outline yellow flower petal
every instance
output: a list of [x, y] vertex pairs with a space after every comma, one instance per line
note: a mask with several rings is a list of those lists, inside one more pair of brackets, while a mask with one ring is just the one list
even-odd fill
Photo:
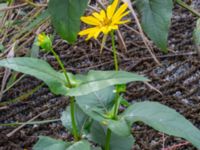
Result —
[[109, 28], [107, 26], [103, 26], [101, 29], [104, 34], [108, 34], [109, 32]]
[[118, 30], [118, 25], [113, 25], [108, 27], [109, 32], [113, 30]]
[[118, 26], [117, 25], [114, 25], [110, 26], [102, 27], [101, 30], [104, 34], [108, 34], [109, 32], [113, 30], [117, 30], [118, 28]]
[[115, 19], [120, 20], [122, 19], [122, 18], [130, 13], [130, 11], [126, 11], [126, 12], [122, 14], [119, 16], [117, 16], [119, 17]]
[[94, 37], [96, 40], [99, 35], [101, 31], [100, 28], [98, 31], [97, 29], [94, 35]]
[[86, 41], [92, 38], [93, 37], [94, 37], [95, 32], [90, 32], [87, 37], [86, 40]]
[[128, 11], [126, 12], [121, 15], [114, 18], [112, 18], [112, 26], [114, 24], [118, 24], [118, 21], [119, 23], [122, 18], [130, 13], [130, 11]]
[[45, 37], [41, 34], [39, 34], [38, 37], [38, 41], [42, 42], [43, 40], [44, 42]]
[[124, 4], [117, 10], [112, 19], [114, 20], [121, 16], [128, 7], [128, 5], [126, 3]]
[[81, 17], [81, 21], [82, 21], [87, 24], [94, 25], [99, 25], [100, 24], [99, 20], [92, 16], [89, 16], [85, 17]]
[[37, 43], [35, 43], [43, 49], [47, 51], [49, 51], [52, 47], [52, 42], [49, 36], [45, 35], [45, 33], [40, 33], [37, 37]]
[[90, 28], [88, 29], [86, 29], [79, 32], [78, 35], [83, 36], [89, 34], [90, 30]]
[[97, 27], [91, 27], [93, 28], [89, 28], [81, 31], [78, 33], [80, 36], [88, 35], [87, 36], [86, 40], [88, 40], [93, 37], [96, 39], [100, 33], [102, 31]]
[[97, 19], [101, 21], [105, 20], [104, 19], [104, 16], [96, 12], [95, 11], [92, 15]]
[[123, 4], [119, 9], [117, 9], [118, 3], [119, 5], [119, 0], [114, 0], [112, 4], [107, 7], [107, 8], [105, 12], [103, 9], [98, 13], [98, 12], [91, 13], [93, 14], [90, 16], [85, 17], [81, 17], [81, 19], [84, 23], [95, 26], [79, 32], [79, 35], [82, 36], [87, 35], [86, 41], [87, 40], [89, 40], [91, 38], [97, 38], [102, 31], [104, 35], [106, 35], [113, 30], [118, 30], [118, 25], [123, 24], [129, 22], [129, 20], [124, 20], [124, 21], [121, 19], [129, 13], [129, 11], [125, 12], [128, 7], [128, 5], [127, 4]]
[[97, 29], [97, 27], [93, 27], [91, 28], [90, 28], [83, 30], [78, 33], [81, 37], [82, 36], [89, 34], [91, 32], [95, 32]]
[[99, 13], [95, 12], [91, 14], [95, 17], [95, 18], [99, 20], [103, 20], [103, 19]]
[[102, 10], [101, 9], [100, 14], [102, 17], [103, 18], [105, 19], [106, 18], [106, 14], [104, 10]]
[[111, 19], [112, 18], [115, 11], [119, 2], [119, 0], [114, 0], [114, 2], [110, 5], [108, 6], [107, 11], [106, 9], [108, 19]]
[[124, 24], [130, 22], [130, 20], [123, 20], [125, 21], [120, 21], [116, 24]]

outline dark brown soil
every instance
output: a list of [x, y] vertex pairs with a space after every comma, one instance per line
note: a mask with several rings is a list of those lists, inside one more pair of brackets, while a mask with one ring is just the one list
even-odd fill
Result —
[[[174, 51], [164, 55], [155, 48], [155, 52], [157, 57], [163, 65], [159, 67], [153, 60], [142, 42], [140, 36], [127, 29], [126, 27], [122, 27], [121, 30], [127, 46], [128, 51], [126, 52], [118, 47], [120, 64], [120, 69], [143, 74], [151, 79], [151, 84], [163, 93], [162, 95], [143, 84], [139, 83], [132, 83], [128, 85], [128, 90], [125, 97], [131, 102], [148, 100], [153, 101], [157, 101], [170, 107], [175, 109], [182, 114], [200, 129], [200, 60], [197, 56], [195, 47], [192, 41], [192, 34], [196, 21], [192, 14], [185, 10], [176, 6], [169, 38], [169, 48]], [[61, 113], [68, 103], [68, 99], [60, 96], [56, 96], [50, 93], [47, 87], [43, 86], [36, 92], [22, 101], [11, 104], [0, 108], [0, 123], [25, 122], [31, 119], [44, 111], [49, 109], [49, 111], [39, 116], [36, 120], [58, 119]], [[95, 41], [85, 42], [82, 38], [74, 45], [70, 46], [63, 42], [58, 38], [55, 39], [56, 49], [68, 70], [75, 73], [85, 72], [92, 69], [108, 70], [112, 70], [114, 66], [112, 59], [112, 54], [110, 50], [110, 42], [107, 42], [108, 49], [104, 50], [102, 55], [99, 54], [100, 44]], [[57, 138], [64, 139], [69, 138], [69, 135], [59, 121], [51, 123], [36, 125], [28, 125], [19, 130], [10, 137], [5, 136], [18, 127], [4, 127], [0, 126], [0, 150], [15, 150], [30, 149], [37, 140], [39, 135], [46, 135]], [[181, 139], [168, 136], [158, 132], [142, 124], [133, 125], [133, 134], [136, 138], [136, 144], [132, 150], [158, 150], [186, 142]], [[41, 84], [41, 81], [27, 75], [16, 85], [3, 96], [3, 101], [8, 101], [16, 98]], [[52, 55], [48, 55], [41, 53], [40, 57], [48, 61], [56, 69], [60, 68]], [[176, 150], [196, 150], [190, 143], [183, 146], [177, 147]], [[194, 2], [197, 9], [200, 10], [200, 5]], [[136, 28], [135, 24], [130, 24], [131, 27]]]

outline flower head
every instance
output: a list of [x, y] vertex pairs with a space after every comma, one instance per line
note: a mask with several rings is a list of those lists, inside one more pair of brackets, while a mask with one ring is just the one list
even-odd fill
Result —
[[45, 35], [45, 33], [42, 33], [38, 35], [37, 39], [37, 43], [35, 43], [43, 49], [47, 51], [49, 51], [52, 47], [52, 42], [49, 36]]
[[128, 8], [128, 5], [125, 3], [118, 8], [120, 9], [117, 9], [117, 8], [119, 1], [120, 0], [114, 0], [114, 2], [110, 5], [108, 6], [106, 10], [101, 10], [98, 14], [98, 12], [91, 13], [93, 14], [90, 16], [81, 17], [81, 19], [84, 23], [94, 26], [92, 27], [79, 32], [79, 35], [82, 36], [87, 35], [86, 41], [93, 37], [94, 38], [96, 39], [101, 32], [106, 35], [111, 31], [114, 30], [118, 30], [118, 26], [121, 24], [123, 24], [129, 22], [129, 20], [122, 20], [124, 21], [120, 20], [130, 12], [125, 10]]

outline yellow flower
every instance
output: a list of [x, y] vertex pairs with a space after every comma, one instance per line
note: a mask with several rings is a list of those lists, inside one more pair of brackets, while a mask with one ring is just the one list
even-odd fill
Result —
[[37, 39], [37, 43], [35, 43], [43, 49], [47, 51], [50, 51], [52, 47], [52, 42], [49, 36], [45, 35], [45, 33], [42, 33], [38, 35]]
[[130, 12], [125, 10], [128, 8], [128, 5], [125, 3], [118, 8], [120, 9], [117, 9], [117, 8], [119, 1], [120, 0], [114, 0], [114, 2], [110, 5], [109, 5], [105, 11], [103, 10], [102, 9], [99, 13], [97, 12], [93, 12], [91, 16], [81, 17], [81, 19], [84, 23], [94, 26], [92, 27], [79, 32], [80, 37], [81, 36], [83, 36], [87, 35], [86, 41], [87, 40], [88, 40], [92, 38], [92, 37], [96, 39], [101, 32], [106, 35], [111, 31], [114, 30], [118, 30], [118, 26], [121, 24], [123, 24], [129, 22], [129, 20], [126, 20], [122, 21], [121, 19], [129, 13]]
[[44, 33], [42, 33], [38, 35], [38, 42], [40, 45], [44, 42], [45, 38], [45, 37]]

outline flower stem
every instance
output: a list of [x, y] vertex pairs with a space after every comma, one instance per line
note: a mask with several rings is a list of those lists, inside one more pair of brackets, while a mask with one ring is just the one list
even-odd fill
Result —
[[[112, 43], [113, 55], [114, 57], [115, 71], [118, 71], [119, 70], [118, 63], [117, 52], [115, 44], [115, 40], [114, 31], [111, 32]], [[114, 108], [113, 119], [116, 119], [117, 117], [119, 106], [119, 93], [117, 92], [117, 88], [116, 86], [116, 90], [115, 103]]]
[[106, 139], [105, 150], [109, 150], [110, 148], [110, 143], [111, 135], [112, 133], [110, 129], [108, 127], [107, 132]]
[[70, 97], [70, 112], [72, 124], [73, 129], [73, 133], [75, 141], [78, 141], [79, 139], [78, 131], [75, 118], [75, 101], [74, 97]]
[[[77, 127], [75, 117], [75, 99], [74, 97], [70, 97], [70, 113], [72, 122], [73, 134], [75, 141], [78, 141], [79, 140], [79, 136]], [[67, 76], [67, 72], [64, 66], [64, 65], [60, 59], [60, 58], [54, 50], [55, 49], [51, 48], [51, 51], [59, 64], [64, 74], [66, 79], [70, 89], [71, 87], [72, 89], [72, 85], [71, 83], [68, 74]]]
[[119, 69], [118, 65], [117, 52], [115, 45], [115, 42], [114, 31], [111, 32], [112, 44], [113, 54], [114, 58], [115, 70], [118, 71]]
[[54, 50], [55, 49], [51, 48], [51, 51], [59, 64], [64, 74], [68, 84], [71, 89], [72, 85], [70, 81], [69, 76], [68, 77], [67, 72], [61, 60], [60, 59], [60, 58]]
[[[115, 44], [115, 40], [114, 31], [111, 32], [112, 45], [113, 55], [114, 57], [115, 71], [118, 71], [119, 69], [118, 65], [117, 52]], [[116, 88], [116, 94], [115, 98], [114, 111], [112, 115], [113, 115], [112, 118], [113, 119], [117, 119], [117, 117], [119, 106], [119, 93], [117, 91], [117, 86]], [[108, 127], [107, 131], [106, 138], [105, 150], [110, 150], [110, 141], [112, 132]]]
[[195, 10], [191, 7], [181, 0], [175, 0], [177, 3], [178, 4], [182, 7], [188, 10], [198, 17], [200, 18], [200, 13]]
[[113, 119], [117, 119], [117, 117], [119, 106], [119, 96], [120, 96], [118, 92], [116, 92], [115, 100], [114, 111], [113, 115]]

